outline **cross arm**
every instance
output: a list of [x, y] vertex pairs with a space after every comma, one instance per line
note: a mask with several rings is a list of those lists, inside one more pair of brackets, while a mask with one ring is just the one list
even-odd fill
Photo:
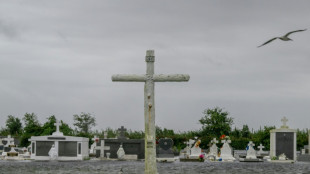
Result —
[[153, 78], [155, 82], [178, 82], [189, 81], [190, 77], [188, 74], [172, 74], [168, 75], [161, 74], [157, 75], [154, 75]]
[[144, 75], [137, 75], [133, 74], [131, 75], [121, 74], [117, 74], [112, 76], [112, 81], [130, 82], [145, 82], [146, 80], [146, 76]]

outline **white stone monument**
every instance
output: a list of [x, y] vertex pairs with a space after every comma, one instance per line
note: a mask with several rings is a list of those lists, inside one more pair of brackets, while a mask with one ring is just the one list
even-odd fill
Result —
[[222, 160], [223, 161], [234, 161], [235, 159], [232, 155], [232, 149], [229, 144], [230, 142], [231, 144], [231, 140], [225, 140], [227, 139], [223, 140], [222, 139], [221, 143], [224, 143], [221, 149], [221, 152], [220, 157]]
[[278, 157], [283, 154], [290, 160], [296, 161], [297, 157], [296, 147], [297, 149], [296, 142], [297, 144], [296, 137], [296, 132], [298, 132], [294, 129], [290, 129], [287, 125], [286, 122], [289, 120], [285, 117], [284, 117], [280, 120], [284, 123], [283, 124], [279, 129], [276, 129], [270, 130], [270, 156], [271, 158], [276, 157]]
[[48, 153], [48, 154], [50, 158], [50, 160], [57, 160], [58, 156], [58, 153], [56, 149], [54, 143]]
[[201, 140], [196, 140], [195, 144], [190, 150], [190, 154], [189, 158], [192, 159], [198, 159], [199, 157], [202, 153], [202, 151], [200, 147], [199, 146], [201, 142]]
[[260, 145], [256, 147], [260, 148], [259, 149], [259, 151], [257, 151], [257, 154], [260, 155], [266, 153], [263, 151], [263, 147], [264, 148], [266, 147], [264, 146], [260, 143]]
[[155, 128], [155, 121], [154, 88], [155, 82], [180, 82], [189, 80], [189, 75], [180, 74], [164, 75], [162, 74], [158, 75], [154, 74], [154, 63], [155, 61], [154, 50], [147, 50], [145, 59], [147, 68], [146, 70], [146, 74], [142, 75], [112, 75], [112, 81], [133, 82], [145, 82], [144, 93], [144, 109], [145, 131], [145, 174], [157, 174], [156, 159]]
[[5, 147], [9, 147], [11, 145], [12, 146], [16, 145], [14, 143], [14, 138], [11, 137], [11, 135], [8, 135], [7, 138], [4, 138], [2, 139], [8, 142], [6, 143]]
[[120, 147], [117, 152], [118, 159], [122, 160], [123, 158], [124, 160], [125, 152], [123, 148], [121, 144]]
[[254, 148], [255, 144], [251, 141], [248, 143], [248, 147], [247, 152], [246, 159], [257, 159], [256, 152]]
[[211, 140], [211, 144], [212, 144], [210, 148], [210, 150], [208, 154], [210, 156], [214, 156], [217, 160], [218, 156], [218, 148], [216, 144], [217, 143], [219, 142], [215, 139], [217, 138], [213, 138], [213, 140]]

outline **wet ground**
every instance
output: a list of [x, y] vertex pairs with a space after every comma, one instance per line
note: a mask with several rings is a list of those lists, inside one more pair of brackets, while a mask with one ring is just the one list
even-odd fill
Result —
[[[92, 173], [97, 174], [101, 173], [106, 174], [117, 174], [122, 170], [124, 174], [140, 174], [144, 173], [144, 161], [96, 161], [88, 160], [90, 161], [68, 162], [47, 162], [25, 161], [0, 161], [0, 174], [19, 174], [17, 173], [25, 174], [81, 174]], [[247, 174], [259, 173], [264, 174], [275, 174], [279, 173], [292, 174], [310, 174], [310, 163], [305, 162], [287, 163], [276, 163], [264, 162], [254, 163], [234, 162], [230, 163], [220, 162], [209, 162], [185, 162], [163, 163], [157, 163], [158, 173], [161, 174], [200, 174], [204, 173], [221, 174], [227, 173], [238, 174], [242, 173]]]

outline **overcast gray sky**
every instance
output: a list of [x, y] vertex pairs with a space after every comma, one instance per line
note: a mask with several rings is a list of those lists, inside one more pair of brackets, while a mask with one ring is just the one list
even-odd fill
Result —
[[295, 41], [285, 42], [276, 40], [260, 48], [256, 47], [274, 36], [280, 36], [292, 30], [310, 28], [310, 1], [279, 0], [275, 1], [265, 0], [256, 1], [236, 0], [217, 1], [197, 0], [159, 0], [155, 1], [135, 0], [128, 1], [112, 0], [108, 1], [82, 0], [35, 0], [20, 1], [14, 0], [0, 0], [0, 113], [1, 121], [0, 126], [4, 127], [8, 114], [22, 118], [26, 112], [36, 114], [42, 124], [52, 114], [72, 126], [74, 113], [90, 112], [96, 117], [97, 123], [96, 129], [117, 128], [123, 125], [131, 130], [144, 130], [143, 91], [143, 83], [111, 82], [112, 74], [144, 74], [146, 70], [145, 53], [148, 49], [155, 49], [155, 74], [190, 74], [190, 82], [172, 83], [155, 83], [155, 92], [156, 124], [161, 127], [182, 131], [191, 130], [198, 130], [201, 126], [198, 121], [203, 116], [202, 112], [208, 108], [220, 107], [229, 112], [234, 119], [234, 126], [241, 128], [243, 124], [248, 124], [250, 128], [257, 129], [261, 126], [281, 126], [280, 119], [285, 115], [289, 120], [288, 125], [292, 128], [310, 128], [309, 110], [310, 98], [310, 53], [309, 49], [310, 31], [295, 33], [289, 36]]

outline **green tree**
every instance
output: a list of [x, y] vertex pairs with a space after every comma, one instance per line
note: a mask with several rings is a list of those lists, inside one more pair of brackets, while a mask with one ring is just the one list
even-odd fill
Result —
[[[47, 118], [47, 122], [42, 126], [43, 130], [42, 134], [40, 135], [50, 135], [54, 132], [56, 131], [56, 126], [54, 125], [56, 122], [56, 117], [53, 115]], [[61, 123], [59, 128], [61, 133], [62, 132], [65, 135], [73, 135], [73, 129], [68, 126], [68, 124], [64, 123], [62, 120], [60, 121]]]
[[74, 120], [74, 124], [72, 124], [78, 128], [80, 133], [87, 134], [90, 132], [91, 128], [91, 127], [96, 125], [95, 120], [96, 122], [95, 117], [91, 116], [91, 114], [89, 113], [85, 113], [83, 112], [79, 115], [75, 114], [74, 116], [73, 114]]
[[32, 136], [40, 136], [43, 131], [43, 130], [38, 120], [36, 115], [34, 113], [28, 114], [30, 113], [26, 113], [23, 118], [24, 124], [24, 133], [20, 139], [20, 145], [26, 147], [31, 143], [27, 140]]
[[240, 135], [244, 138], [250, 138], [250, 135], [251, 133], [249, 129], [248, 125], [243, 125], [243, 126], [240, 133], [242, 134]]
[[207, 135], [212, 136], [219, 137], [224, 134], [228, 136], [231, 131], [231, 126], [233, 123], [233, 118], [228, 117], [228, 115], [229, 113], [224, 111], [220, 108], [218, 107], [213, 108], [215, 109], [207, 109], [203, 112], [205, 116], [200, 119], [199, 121], [202, 125], [202, 135], [206, 136]]
[[6, 127], [9, 133], [9, 134], [14, 135], [21, 135], [22, 133], [22, 124], [20, 119], [11, 115], [8, 115], [8, 117], [6, 121]]

